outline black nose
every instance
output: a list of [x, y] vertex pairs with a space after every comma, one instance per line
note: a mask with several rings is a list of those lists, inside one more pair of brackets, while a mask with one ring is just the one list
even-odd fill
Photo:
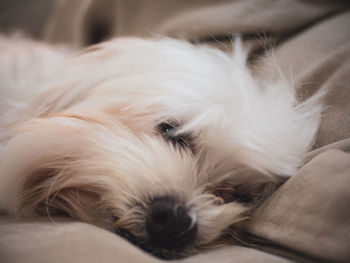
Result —
[[150, 241], [156, 246], [168, 249], [179, 249], [185, 247], [193, 241], [197, 230], [197, 226], [187, 211], [183, 206], [178, 204], [171, 198], [165, 197], [161, 197], [153, 200], [149, 207], [146, 227], [150, 237]]

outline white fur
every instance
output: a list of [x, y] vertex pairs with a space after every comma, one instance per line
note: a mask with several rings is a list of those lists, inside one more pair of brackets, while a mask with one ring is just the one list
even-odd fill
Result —
[[[28, 40], [9, 40], [3, 37], [0, 41], [1, 116], [0, 121], [0, 207], [11, 213], [32, 215], [36, 204], [46, 201], [46, 206], [52, 205], [60, 194], [71, 203], [70, 208], [56, 205], [78, 219], [111, 228], [110, 218], [111, 214], [121, 217], [119, 224], [131, 231], [145, 237], [144, 220], [144, 210], [150, 198], [169, 194], [174, 195], [187, 207], [198, 224], [198, 233], [193, 248], [208, 244], [221, 236], [229, 226], [245, 217], [250, 207], [236, 202], [223, 204], [222, 200], [207, 190], [224, 182], [236, 187], [244, 187], [255, 194], [260, 186], [270, 183], [277, 185], [277, 176], [292, 176], [302, 164], [302, 158], [311, 145], [319, 124], [321, 110], [320, 93], [303, 102], [298, 101], [293, 87], [281, 76], [276, 80], [253, 78], [246, 65], [246, 53], [237, 41], [235, 47], [235, 53], [231, 55], [207, 46], [195, 46], [186, 42], [166, 38], [150, 39], [128, 38], [112, 40], [89, 48], [76, 55], [71, 55]], [[194, 139], [195, 151], [181, 150], [164, 141], [155, 130], [156, 124], [170, 119], [178, 120], [183, 125], [177, 130], [177, 134], [190, 133]], [[39, 174], [47, 177], [46, 183], [30, 193], [39, 196], [26, 207], [25, 184]], [[86, 198], [92, 198], [100, 209], [86, 209], [83, 195], [73, 201], [71, 195], [64, 197], [63, 190], [74, 188], [85, 189]], [[45, 171], [53, 173], [48, 176]]]

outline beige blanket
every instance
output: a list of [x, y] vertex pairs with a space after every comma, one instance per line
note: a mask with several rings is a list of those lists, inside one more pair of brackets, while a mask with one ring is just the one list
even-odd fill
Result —
[[[190, 257], [180, 262], [350, 262], [350, 73], [350, 14], [348, 1], [244, 0], [219, 1], [215, 0], [77, 0], [71, 1], [57, 0], [43, 7], [44, 12], [51, 13], [45, 18], [41, 17], [41, 27], [31, 31], [42, 38], [55, 43], [67, 43], [82, 46], [113, 36], [162, 34], [215, 44], [222, 48], [229, 48], [229, 34], [239, 32], [248, 40], [255, 43], [251, 61], [252, 69], [264, 67], [264, 61], [254, 59], [256, 54], [261, 55], [261, 37], [274, 43], [276, 60], [286, 76], [292, 76], [301, 97], [305, 98], [322, 87], [329, 90], [325, 100], [326, 107], [320, 129], [312, 151], [305, 158], [305, 165], [255, 212], [252, 218], [245, 226], [247, 246], [229, 246]], [[18, 222], [3, 215], [0, 226], [0, 262], [163, 262], [152, 257], [115, 235], [99, 228], [78, 222], [62, 222], [56, 219], [55, 223], [48, 221]], [[9, 17], [0, 27], [6, 29], [17, 17]], [[16, 8], [12, 5], [12, 13]], [[39, 7], [35, 12], [41, 12]], [[19, 3], [25, 1], [14, 0]]]

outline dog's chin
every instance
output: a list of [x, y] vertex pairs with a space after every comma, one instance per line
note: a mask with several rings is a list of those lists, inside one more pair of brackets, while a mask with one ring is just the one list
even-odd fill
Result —
[[118, 229], [116, 233], [138, 247], [152, 255], [159, 258], [169, 260], [182, 258], [186, 256], [194, 253], [195, 247], [191, 244], [185, 246], [181, 244], [182, 240], [175, 240], [172, 242], [178, 242], [176, 248], [172, 248], [160, 247], [159, 244], [156, 244], [149, 240], [138, 237], [134, 235], [128, 231], [124, 229]]

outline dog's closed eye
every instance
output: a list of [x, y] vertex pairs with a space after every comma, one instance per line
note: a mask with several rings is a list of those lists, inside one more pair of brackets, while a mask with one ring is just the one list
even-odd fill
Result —
[[232, 186], [229, 184], [224, 183], [214, 186], [208, 188], [208, 192], [222, 199], [224, 203], [238, 202], [241, 203], [249, 203], [253, 202], [253, 197], [248, 193]]
[[[275, 181], [269, 181], [270, 177], [263, 177], [261, 174], [260, 178], [256, 173], [255, 176], [248, 180], [249, 179], [244, 180], [239, 183], [231, 181], [227, 181], [214, 185], [209, 185], [206, 190], [210, 194], [212, 194], [222, 199], [223, 203], [227, 203], [236, 202], [249, 206], [253, 205], [257, 205], [267, 198], [281, 185], [285, 182], [287, 178], [283, 177], [277, 176], [272, 179]], [[260, 179], [254, 181], [253, 178], [259, 178]], [[251, 170], [251, 177], [254, 173]], [[248, 183], [241, 183], [243, 182], [250, 182]]]
[[175, 147], [178, 146], [182, 148], [187, 148], [192, 150], [193, 152], [193, 140], [190, 134], [176, 134], [176, 131], [181, 125], [178, 121], [174, 120], [170, 120], [166, 122], [163, 122], [157, 125], [156, 129], [166, 141], [171, 142]]

